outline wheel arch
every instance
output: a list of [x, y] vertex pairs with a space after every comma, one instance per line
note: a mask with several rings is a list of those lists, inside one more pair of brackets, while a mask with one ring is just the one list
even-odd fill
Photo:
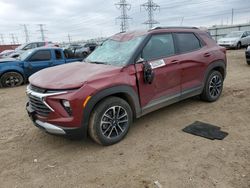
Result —
[[5, 70], [0, 73], [0, 80], [1, 80], [3, 75], [10, 72], [15, 72], [20, 74], [23, 78], [23, 80], [24, 84], [27, 80], [27, 79], [22, 71], [15, 69], [7, 69], [9, 70]]
[[224, 60], [217, 60], [213, 62], [208, 66], [208, 67], [205, 73], [204, 81], [203, 83], [205, 84], [208, 77], [211, 72], [211, 71], [215, 70], [220, 72], [222, 75], [224, 80], [226, 77], [226, 64]]
[[133, 117], [139, 117], [141, 113], [141, 109], [138, 96], [137, 94], [131, 86], [123, 85], [119, 85], [121, 86], [116, 86], [106, 89], [102, 90], [91, 97], [83, 111], [83, 114], [82, 127], [86, 136], [89, 124], [89, 121], [91, 114], [94, 109], [100, 102], [109, 97], [114, 96], [121, 98], [127, 102], [130, 106], [132, 110], [133, 114]]

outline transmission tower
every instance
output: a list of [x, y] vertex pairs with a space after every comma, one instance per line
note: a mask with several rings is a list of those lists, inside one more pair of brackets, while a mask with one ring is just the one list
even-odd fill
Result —
[[1, 40], [1, 44], [4, 44], [4, 39], [3, 34], [0, 34]]
[[127, 14], [127, 10], [128, 12], [131, 8], [131, 4], [130, 4], [125, 0], [120, 0], [119, 2], [115, 4], [116, 8], [121, 10], [121, 14], [120, 16], [115, 19], [117, 19], [121, 20], [120, 26], [121, 28], [121, 32], [125, 32], [127, 31], [129, 27], [128, 20], [131, 19]]
[[10, 36], [12, 40], [12, 44], [16, 44], [15, 39], [15, 37], [13, 33], [11, 33]]
[[160, 6], [157, 4], [152, 1], [154, 0], [148, 0], [147, 2], [141, 5], [141, 7], [143, 7], [148, 13], [148, 20], [143, 23], [144, 24], [148, 25], [149, 29], [154, 28], [152, 27], [156, 24], [159, 24], [159, 22], [155, 20], [154, 19], [154, 11], [159, 10], [160, 12]]
[[69, 43], [71, 43], [71, 37], [69, 33], [68, 36], [67, 35]]
[[45, 41], [45, 31], [48, 31], [44, 29], [45, 24], [39, 24], [37, 25], [41, 28], [37, 31], [40, 31], [41, 35], [42, 42], [43, 41]]
[[27, 27], [27, 25], [26, 24], [24, 24], [20, 26], [23, 26], [24, 30], [25, 38], [26, 43], [29, 42], [29, 33]]

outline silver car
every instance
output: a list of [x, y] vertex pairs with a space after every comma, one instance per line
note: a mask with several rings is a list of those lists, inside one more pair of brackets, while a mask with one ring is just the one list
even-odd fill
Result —
[[235, 48], [239, 49], [244, 46], [246, 46], [250, 44], [250, 31], [234, 31], [224, 37], [218, 40], [218, 44], [221, 46], [228, 48]]

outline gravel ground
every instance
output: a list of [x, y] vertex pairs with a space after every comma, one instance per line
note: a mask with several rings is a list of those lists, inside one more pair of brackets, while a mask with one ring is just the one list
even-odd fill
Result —
[[[162, 187], [189, 188], [213, 187], [232, 188], [250, 188], [250, 182], [250, 83], [250, 67], [245, 62], [244, 51], [228, 50], [228, 73], [223, 94], [219, 101], [212, 103], [201, 102], [197, 99], [190, 99], [157, 111], [143, 117], [135, 122], [126, 138], [118, 144], [108, 147], [102, 147], [89, 140], [72, 141], [62, 137], [49, 135], [34, 127], [27, 116], [25, 109], [25, 86], [8, 89], [0, 89], [0, 133], [0, 187], [54, 187], [116, 187], [123, 188], [132, 187], [144, 188], [158, 187], [153, 183], [157, 180]], [[185, 126], [197, 120], [217, 125], [230, 134], [222, 141], [210, 140], [188, 134], [181, 131]]]

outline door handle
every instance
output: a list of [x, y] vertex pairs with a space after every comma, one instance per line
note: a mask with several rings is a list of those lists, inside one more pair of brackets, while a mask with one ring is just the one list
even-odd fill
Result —
[[205, 52], [204, 57], [210, 57], [212, 55], [210, 53], [206, 53]]
[[172, 60], [170, 64], [178, 64], [180, 62], [177, 60]]

